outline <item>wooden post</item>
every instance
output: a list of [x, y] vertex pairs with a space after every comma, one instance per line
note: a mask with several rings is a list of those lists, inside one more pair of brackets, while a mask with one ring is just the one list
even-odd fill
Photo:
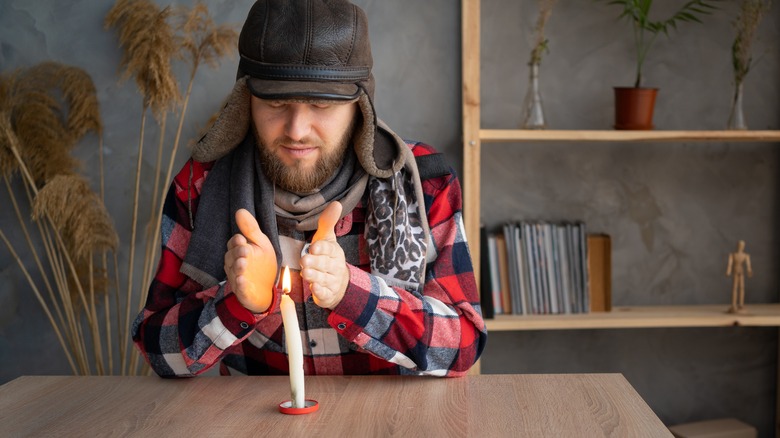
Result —
[[[480, 282], [480, 145], [479, 131], [480, 126], [480, 0], [462, 0], [462, 93], [463, 129], [464, 203], [463, 207], [465, 231], [472, 257], [472, 262], [477, 288]], [[480, 365], [478, 361], [471, 370], [472, 374], [480, 374]]]

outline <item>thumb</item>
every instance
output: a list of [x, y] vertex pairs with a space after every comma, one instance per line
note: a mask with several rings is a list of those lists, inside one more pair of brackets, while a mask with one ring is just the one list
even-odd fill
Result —
[[257, 221], [254, 216], [245, 209], [240, 209], [236, 211], [235, 216], [236, 223], [241, 233], [252, 243], [258, 246], [263, 246], [268, 239], [266, 235], [261, 230]]
[[321, 240], [335, 240], [336, 237], [334, 228], [340, 217], [343, 208], [341, 202], [335, 201], [329, 204], [321, 214], [318, 223], [318, 228], [312, 239], [312, 243]]

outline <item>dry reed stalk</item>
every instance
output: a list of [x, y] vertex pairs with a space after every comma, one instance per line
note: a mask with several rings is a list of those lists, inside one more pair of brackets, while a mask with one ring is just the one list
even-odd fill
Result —
[[[67, 248], [60, 234], [56, 231], [56, 227], [47, 216], [46, 226], [52, 229], [51, 233], [53, 240], [55, 251], [55, 257], [59, 258], [59, 265], [62, 266], [62, 275], [64, 275], [64, 285], [61, 291], [61, 299], [66, 300], [67, 306], [74, 314], [73, 318], [75, 322], [76, 330], [74, 330], [77, 345], [82, 351], [84, 358], [88, 357], [86, 351], [86, 345], [77, 319], [75, 313], [78, 307], [71, 298], [69, 291], [72, 290], [70, 286], [75, 285], [77, 296], [82, 306], [87, 307], [88, 303], [84, 289], [80, 281], [76, 265], [67, 250]], [[89, 312], [83, 312], [89, 326], [96, 324]], [[87, 374], [89, 368], [86, 365]]]
[[538, 6], [539, 10], [534, 28], [534, 40], [529, 63], [531, 65], [539, 65], [541, 62], [543, 54], [548, 49], [547, 45], [548, 41], [545, 36], [544, 31], [546, 24], [550, 17], [557, 0], [538, 0]]
[[740, 4], [740, 9], [737, 17], [734, 23], [737, 33], [732, 46], [732, 59], [735, 81], [738, 84], [742, 83], [749, 72], [752, 65], [752, 44], [755, 38], [756, 30], [766, 13], [771, 9], [772, 1], [762, 0], [742, 0]]
[[96, 323], [92, 328], [93, 347], [95, 356], [96, 370], [98, 375], [105, 375], [106, 373], [99, 333], [99, 327], [97, 315], [95, 298], [96, 292], [94, 277], [92, 274], [94, 271], [93, 257], [90, 250], [88, 258], [89, 264], [88, 269], [89, 275], [88, 282], [88, 286], [90, 298], [90, 307], [89, 311], [92, 313], [93, 319]]
[[[20, 171], [28, 197], [41, 201], [61, 182], [59, 175], [72, 172], [79, 164], [68, 153], [82, 136], [91, 131], [102, 134], [102, 127], [95, 89], [89, 76], [82, 69], [48, 62], [0, 78], [0, 94], [3, 98], [0, 104], [0, 168], [5, 176], [15, 171]], [[76, 303], [82, 306], [91, 333], [98, 372], [104, 370], [100, 337], [96, 329], [97, 316], [93, 298], [88, 301], [81, 286], [85, 278], [93, 279], [95, 271], [91, 264], [79, 259], [92, 252], [86, 245], [111, 246], [112, 225], [105, 226], [108, 216], [102, 208], [102, 201], [79, 213], [83, 215], [83, 221], [62, 222], [63, 213], [51, 206], [37, 216], [36, 221], [59, 294], [57, 299], [51, 291], [50, 297], [67, 336], [69, 346], [74, 355], [78, 370], [85, 374], [89, 373], [88, 356], [76, 313]], [[47, 288], [52, 290], [37, 253], [32, 249]], [[73, 202], [71, 208], [86, 207], [89, 201]], [[68, 107], [67, 115], [55, 95], [59, 96]], [[74, 301], [69, 293], [75, 289], [79, 297]], [[7, 163], [9, 155], [16, 163]], [[79, 274], [84, 268], [89, 272]], [[58, 299], [63, 309], [59, 311]], [[74, 216], [68, 212], [65, 217]]]
[[16, 215], [24, 236], [34, 260], [43, 280], [45, 287], [50, 299], [54, 306], [55, 313], [57, 316], [57, 320], [61, 325], [65, 326], [65, 319], [59, 304], [54, 295], [54, 291], [41, 261], [33, 242], [21, 213], [18, 203], [12, 189], [10, 181], [7, 175], [3, 175], [4, 182], [13, 206]]
[[[66, 321], [63, 325], [70, 350], [74, 357], [82, 374], [88, 374], [87, 355], [83, 340], [78, 337], [78, 325], [75, 307], [70, 295], [65, 264], [61, 253], [55, 248], [56, 244], [52, 240], [50, 228], [47, 222], [36, 221], [36, 223], [47, 258], [51, 267], [51, 272], [57, 287], [59, 298], [52, 298], [53, 302], [61, 301]], [[36, 187], [24, 184], [29, 203], [33, 205], [33, 191]], [[40, 272], [45, 276], [45, 271]]]
[[128, 337], [127, 333], [123, 331], [122, 316], [119, 304], [122, 301], [119, 293], [120, 287], [119, 265], [117, 252], [113, 252], [113, 260], [115, 280], [115, 285], [114, 289], [117, 306], [115, 306], [115, 313], [118, 324], [117, 331], [118, 329], [118, 338], [120, 341], [119, 355], [120, 367], [120, 375], [126, 375], [127, 361], [127, 351], [124, 346], [125, 344], [124, 340]]
[[[67, 329], [66, 334], [70, 351], [76, 352], [79, 368], [83, 370], [86, 360], [80, 349], [78, 340], [74, 338], [73, 330], [76, 318], [71, 304], [63, 300], [64, 316], [59, 301], [55, 296], [39, 257], [20, 212], [17, 202], [12, 190], [7, 176], [4, 176], [5, 183], [12, 201], [13, 206], [31, 252], [34, 258], [49, 295], [49, 299], [55, 310], [58, 323], [53, 324], [54, 329], [58, 331], [60, 326]], [[57, 258], [53, 257], [48, 239], [43, 239], [44, 244], [47, 256], [54, 271], [55, 279], [57, 279], [57, 274], [61, 272]], [[39, 301], [44, 308], [44, 313], [52, 314], [45, 300], [40, 296]], [[57, 281], [58, 291], [63, 291], [62, 282]], [[66, 355], [70, 356], [70, 353], [63, 340], [63, 345]], [[44, 236], [43, 228], [39, 222], [38, 229], [42, 236]], [[32, 281], [27, 273], [28, 281]], [[35, 284], [30, 285], [37, 289]], [[75, 373], [75, 365], [72, 366]]]
[[[71, 350], [81, 366], [82, 358], [81, 351], [79, 347], [79, 343], [74, 334], [76, 321], [75, 310], [69, 293], [64, 295], [64, 292], [68, 290], [66, 275], [62, 260], [57, 251], [46, 223], [38, 221], [34, 222], [37, 227], [51, 271], [59, 297], [52, 298], [53, 302], [61, 301], [63, 310], [66, 318], [66, 322], [63, 326], [67, 328], [66, 333]], [[25, 191], [30, 205], [33, 205], [33, 199], [32, 188], [25, 184]]]
[[23, 262], [1, 229], [0, 230], [0, 237], [16, 261], [22, 271], [46, 315], [49, 320], [62, 347], [72, 371], [76, 375], [77, 368], [57, 324], [48, 308], [46, 303], [32, 278], [25, 267]]
[[[112, 335], [111, 327], [110, 310], [111, 306], [110, 295], [108, 292], [104, 295], [103, 300], [104, 318], [105, 324], [107, 347], [107, 358], [108, 362], [107, 367], [109, 371], [109, 374], [113, 374], [114, 368], [114, 361]], [[108, 285], [107, 255], [107, 251], [103, 251], [101, 260], [103, 265], [103, 271], [105, 275], [104, 280]]]
[[[175, 51], [174, 33], [167, 20], [170, 14], [169, 7], [161, 10], [149, 0], [118, 0], [106, 16], [104, 23], [106, 28], [118, 28], [120, 45], [124, 50], [121, 63], [124, 68], [123, 78], [135, 77], [135, 81], [143, 97], [143, 105], [131, 228], [130, 255], [128, 270], [127, 293], [128, 297], [125, 327], [129, 333], [130, 315], [130, 297], [132, 293], [137, 224], [138, 199], [141, 171], [146, 112], [149, 107], [158, 119], [164, 112], [173, 107], [179, 98], [178, 85], [171, 69], [171, 60]], [[129, 341], [125, 338], [121, 350], [127, 350]]]
[[[207, 6], [200, 1], [190, 9], [178, 9], [176, 16], [181, 20], [177, 28], [180, 35], [181, 58], [188, 57], [191, 64], [190, 75], [180, 115], [176, 134], [167, 167], [164, 182], [171, 181], [174, 163], [180, 142], [185, 116], [197, 71], [202, 62], [212, 67], [216, 67], [220, 59], [227, 55], [231, 55], [238, 39], [238, 32], [230, 25], [216, 25], [210, 16]], [[163, 187], [159, 194], [159, 205], [153, 201], [152, 210], [157, 212], [154, 223], [156, 228], [152, 235], [155, 240], [151, 240], [149, 245], [153, 249], [147, 259], [144, 279], [144, 284], [150, 284], [158, 248], [155, 242], [160, 232], [162, 208], [164, 204], [167, 187]], [[155, 199], [159, 187], [155, 183]], [[146, 298], [142, 291], [142, 304]]]
[[[143, 141], [145, 129], [146, 113], [147, 106], [142, 111], [138, 157], [136, 167], [134, 194], [132, 216], [128, 273], [127, 288], [127, 296], [125, 322], [126, 333], [129, 333], [131, 300], [133, 288], [133, 280], [136, 236], [138, 217], [138, 205], [142, 158], [143, 152]], [[129, 343], [129, 339], [124, 339], [123, 349], [127, 350]]]
[[153, 266], [149, 261], [154, 258], [156, 237], [154, 234], [156, 219], [160, 217], [160, 212], [158, 212], [158, 195], [160, 182], [163, 152], [165, 144], [165, 134], [167, 123], [167, 112], [162, 117], [156, 160], [154, 175], [155, 175], [152, 193], [153, 198], [150, 207], [150, 216], [145, 228], [145, 250], [142, 279], [142, 284], [147, 284], [150, 279]]

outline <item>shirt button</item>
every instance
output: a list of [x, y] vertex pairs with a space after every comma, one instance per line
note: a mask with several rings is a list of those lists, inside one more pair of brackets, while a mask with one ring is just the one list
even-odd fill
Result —
[[311, 348], [315, 348], [317, 346], [317, 342], [315, 340], [311, 340], [310, 342], [310, 346]]
[[249, 324], [246, 322], [242, 321], [240, 324], [240, 326], [242, 329], [246, 329], [249, 328]]
[[346, 328], [346, 324], [342, 322], [343, 323], [339, 323], [337, 327], [340, 330], [345, 330]]
[[309, 296], [307, 299], [307, 300], [309, 303], [313, 303], [314, 301], [313, 296]]

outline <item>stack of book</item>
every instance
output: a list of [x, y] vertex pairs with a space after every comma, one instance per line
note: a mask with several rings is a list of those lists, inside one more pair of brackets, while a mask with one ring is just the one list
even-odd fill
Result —
[[584, 222], [523, 221], [504, 224], [499, 232], [486, 234], [483, 243], [482, 293], [483, 311], [488, 318], [493, 314], [513, 314], [517, 315], [586, 313], [590, 311], [609, 311], [611, 302], [610, 293], [610, 240], [608, 234], [587, 234]]

